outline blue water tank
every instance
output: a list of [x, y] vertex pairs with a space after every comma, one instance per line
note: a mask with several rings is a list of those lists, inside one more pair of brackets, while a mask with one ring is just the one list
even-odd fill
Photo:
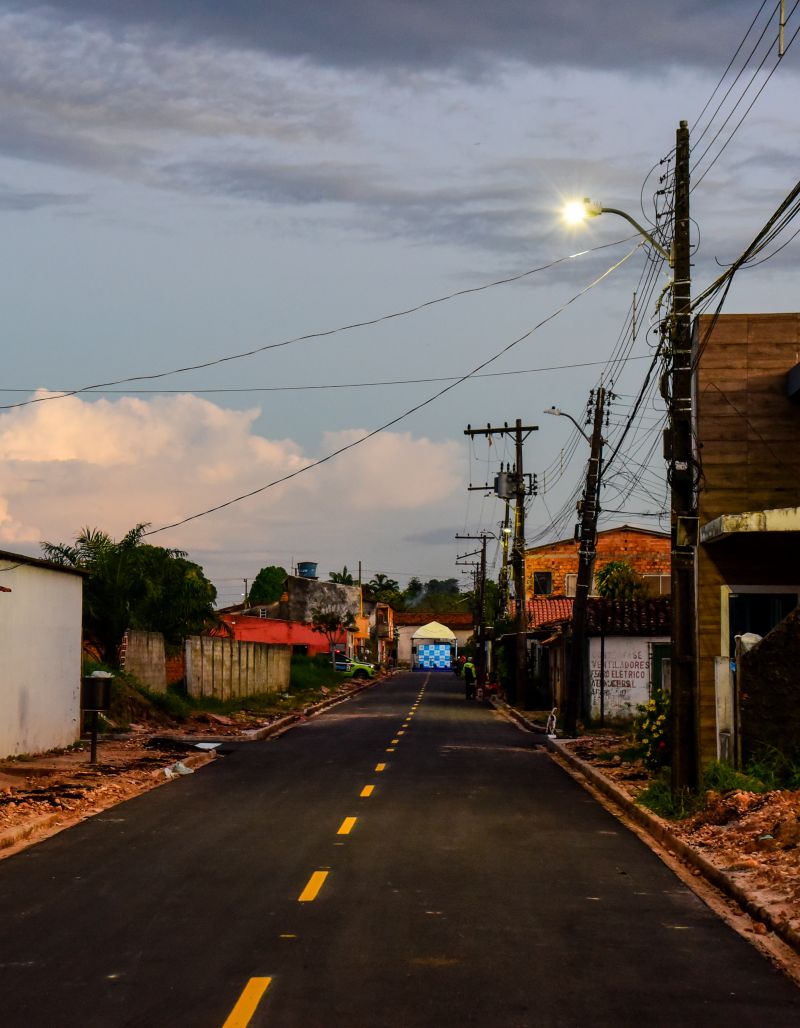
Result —
[[297, 568], [299, 576], [308, 579], [317, 579], [317, 562], [298, 562]]

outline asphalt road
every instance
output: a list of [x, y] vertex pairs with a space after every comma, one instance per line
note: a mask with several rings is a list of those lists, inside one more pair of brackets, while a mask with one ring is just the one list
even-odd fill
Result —
[[458, 681], [449, 675], [401, 674], [270, 742], [243, 745], [200, 773], [130, 801], [0, 863], [0, 1025], [4, 1028], [244, 1028], [406, 1028], [568, 1026], [797, 1026], [800, 1022], [800, 991], [704, 906], [656, 857], [563, 772], [533, 740], [486, 707], [465, 702]]

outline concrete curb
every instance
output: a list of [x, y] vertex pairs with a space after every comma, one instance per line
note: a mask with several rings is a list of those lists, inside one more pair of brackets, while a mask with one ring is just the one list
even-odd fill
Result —
[[661, 845], [700, 872], [707, 881], [734, 900], [751, 917], [761, 922], [784, 942], [800, 954], [800, 933], [785, 923], [776, 921], [769, 910], [755, 902], [739, 884], [700, 853], [672, 833], [668, 823], [639, 804], [592, 765], [575, 756], [562, 741], [548, 737], [543, 727], [532, 722], [514, 708], [498, 703], [498, 707], [531, 732], [542, 735], [542, 743], [555, 753]]
[[4, 850], [14, 846], [40, 830], [49, 828], [65, 817], [63, 812], [44, 815], [20, 825], [15, 826], [0, 833], [0, 850]]

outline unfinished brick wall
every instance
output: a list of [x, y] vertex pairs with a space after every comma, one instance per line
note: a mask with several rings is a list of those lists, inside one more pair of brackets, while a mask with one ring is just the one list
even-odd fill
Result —
[[[622, 527], [598, 532], [595, 572], [612, 561], [626, 561], [642, 576], [660, 575], [669, 576], [671, 543], [668, 535], [635, 528]], [[566, 595], [566, 576], [578, 572], [578, 543], [571, 539], [526, 550], [525, 562], [527, 590], [530, 597], [543, 594], [534, 589], [534, 572], [549, 572], [552, 577], [552, 587], [550, 595], [559, 596]]]

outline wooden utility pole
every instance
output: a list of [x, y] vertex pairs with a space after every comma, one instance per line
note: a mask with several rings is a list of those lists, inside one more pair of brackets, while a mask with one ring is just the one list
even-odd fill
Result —
[[699, 781], [697, 722], [697, 667], [695, 569], [698, 523], [696, 492], [696, 463], [693, 452], [692, 411], [691, 299], [689, 133], [687, 122], [681, 120], [676, 139], [673, 256], [674, 275], [672, 309], [669, 331], [671, 370], [668, 405], [670, 422], [666, 454], [671, 492], [671, 525], [672, 547], [671, 576], [672, 613], [671, 692], [673, 744], [671, 777], [673, 794], [696, 789]]
[[508, 573], [509, 537], [511, 533], [510, 524], [510, 500], [505, 497], [505, 512], [501, 532], [501, 545], [502, 561], [499, 578], [498, 617], [506, 617], [509, 605], [509, 588]]
[[516, 613], [516, 638], [514, 694], [510, 699], [518, 704], [524, 704], [526, 697], [526, 689], [528, 673], [527, 632], [528, 625], [525, 582], [525, 537], [524, 504], [526, 496], [533, 491], [532, 482], [527, 482], [523, 470], [523, 443], [532, 432], [538, 430], [538, 426], [523, 426], [519, 418], [513, 427], [506, 422], [501, 426], [487, 425], [485, 429], [472, 429], [469, 425], [463, 434], [470, 436], [513, 436], [515, 440], [515, 466], [510, 474], [515, 500], [512, 562], [514, 574]]
[[603, 439], [602, 432], [606, 395], [606, 390], [601, 387], [596, 393], [592, 435], [590, 442], [591, 448], [583, 500], [580, 507], [581, 521], [576, 533], [579, 544], [577, 581], [572, 616], [572, 631], [568, 674], [565, 719], [565, 730], [568, 735], [576, 735], [579, 714], [585, 719], [589, 713], [589, 691], [585, 673], [586, 618], [588, 598], [591, 590], [596, 552], [596, 537], [599, 512], [599, 492], [601, 476]]
[[495, 537], [490, 533], [482, 533], [478, 535], [470, 535], [456, 534], [455, 539], [472, 539], [481, 541], [481, 550], [457, 557], [457, 564], [467, 557], [480, 554], [480, 561], [477, 566], [475, 586], [476, 649], [477, 662], [476, 673], [477, 684], [481, 686], [485, 685], [487, 674], [486, 647], [486, 607], [485, 598], [486, 576], [486, 555], [487, 539]]

